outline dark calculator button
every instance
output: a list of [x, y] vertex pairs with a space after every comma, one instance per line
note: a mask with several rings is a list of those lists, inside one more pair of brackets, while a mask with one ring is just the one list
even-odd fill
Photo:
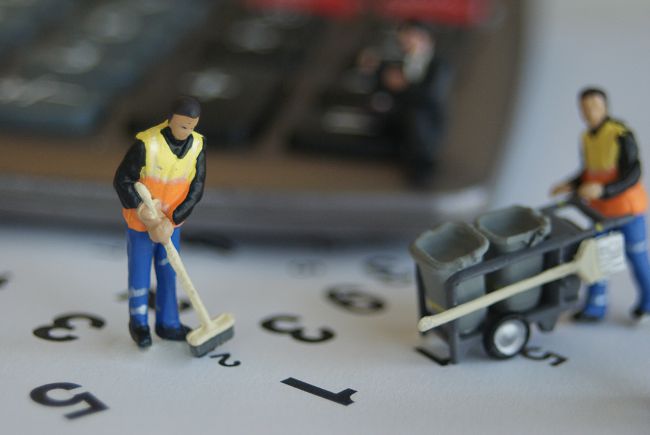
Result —
[[8, 52], [32, 40], [55, 22], [63, 20], [76, 2], [75, 0], [0, 0], [0, 56], [4, 56]]
[[61, 81], [52, 76], [29, 77], [17, 76], [0, 76], [0, 126], [6, 129], [15, 129], [38, 133], [50, 133], [72, 135], [90, 133], [95, 129], [103, 113], [109, 105], [106, 96], [88, 89], [78, 84]]
[[333, 106], [309, 115], [304, 121], [299, 123], [299, 126], [291, 137], [290, 144], [290, 149], [295, 152], [342, 157], [369, 159], [389, 159], [397, 156], [397, 151], [394, 143], [384, 136], [383, 131], [382, 118], [375, 113], [352, 106]]

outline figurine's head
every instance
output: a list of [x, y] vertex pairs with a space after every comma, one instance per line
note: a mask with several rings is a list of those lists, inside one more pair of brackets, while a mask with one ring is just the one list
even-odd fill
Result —
[[185, 96], [181, 96], [175, 100], [175, 101], [169, 116], [168, 124], [174, 137], [178, 140], [185, 140], [191, 134], [198, 123], [201, 112], [200, 103], [194, 98]]
[[397, 36], [399, 44], [404, 53], [412, 55], [417, 54], [431, 50], [434, 44], [434, 39], [432, 29], [426, 24], [419, 21], [412, 20], [404, 23], [399, 26]]
[[580, 92], [579, 97], [580, 111], [585, 122], [590, 129], [594, 129], [601, 125], [602, 123], [608, 116], [607, 97], [604, 91], [598, 88], [586, 88]]

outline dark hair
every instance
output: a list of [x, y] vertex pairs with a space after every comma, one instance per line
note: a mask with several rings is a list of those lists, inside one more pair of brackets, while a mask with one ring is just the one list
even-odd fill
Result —
[[579, 94], [579, 100], [581, 101], [588, 97], [595, 96], [600, 96], [604, 101], [606, 105], [608, 101], [608, 99], [606, 93], [602, 89], [594, 87], [587, 87], [589, 88], [584, 88]]
[[431, 37], [433, 33], [433, 26], [422, 21], [414, 19], [409, 19], [399, 24], [398, 28], [398, 32], [413, 30], [417, 30], [426, 32]]
[[191, 118], [196, 118], [200, 117], [201, 113], [201, 109], [200, 104], [197, 99], [187, 96], [179, 96], [174, 102], [169, 117], [171, 118], [174, 114], [178, 115], [187, 116]]

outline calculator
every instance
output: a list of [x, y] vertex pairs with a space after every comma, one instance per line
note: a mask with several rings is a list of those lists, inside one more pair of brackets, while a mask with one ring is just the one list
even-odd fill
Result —
[[[206, 193], [187, 230], [201, 232], [351, 236], [414, 235], [437, 222], [471, 216], [486, 205], [501, 157], [517, 76], [524, 4], [514, 1], [425, 0], [403, 3], [386, 0], [377, 2], [222, 0], [92, 0], [1, 0], [0, 13], [0, 153], [0, 216], [15, 219], [117, 227], [122, 225], [119, 202], [111, 187], [114, 172], [138, 132], [164, 120], [172, 100], [181, 93], [200, 99], [203, 113], [197, 130], [206, 137], [207, 167]], [[402, 137], [385, 134], [385, 114], [392, 101], [377, 85], [377, 76], [360, 72], [359, 59], [370, 47], [385, 65], [402, 63], [396, 44], [398, 28], [415, 17], [427, 23], [435, 37], [435, 56], [445, 60], [450, 72], [444, 90], [444, 124], [431, 181], [425, 186], [415, 186], [406, 179], [400, 158]]]

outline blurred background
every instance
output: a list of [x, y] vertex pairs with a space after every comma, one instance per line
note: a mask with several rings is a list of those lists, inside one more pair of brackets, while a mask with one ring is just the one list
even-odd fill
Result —
[[611, 1], [421, 0], [115, 0], [0, 0], [0, 207], [1, 220], [123, 229], [119, 201], [111, 186], [113, 174], [137, 132], [159, 123], [167, 115], [171, 101], [179, 94], [190, 94], [202, 101], [203, 113], [197, 130], [207, 137], [208, 180], [206, 193], [185, 231], [228, 235], [356, 237], [413, 236], [440, 221], [471, 218], [484, 209], [516, 203], [535, 206], [548, 202], [548, 186], [572, 174], [578, 166], [578, 136], [583, 127], [576, 109], [576, 93], [585, 85], [599, 85], [609, 91], [612, 114], [628, 122], [637, 134], [644, 162], [649, 161], [646, 138], [650, 136], [644, 111], [649, 92], [645, 75], [650, 61], [644, 56], [650, 5], [641, 0], [628, 0], [624, 7]]

